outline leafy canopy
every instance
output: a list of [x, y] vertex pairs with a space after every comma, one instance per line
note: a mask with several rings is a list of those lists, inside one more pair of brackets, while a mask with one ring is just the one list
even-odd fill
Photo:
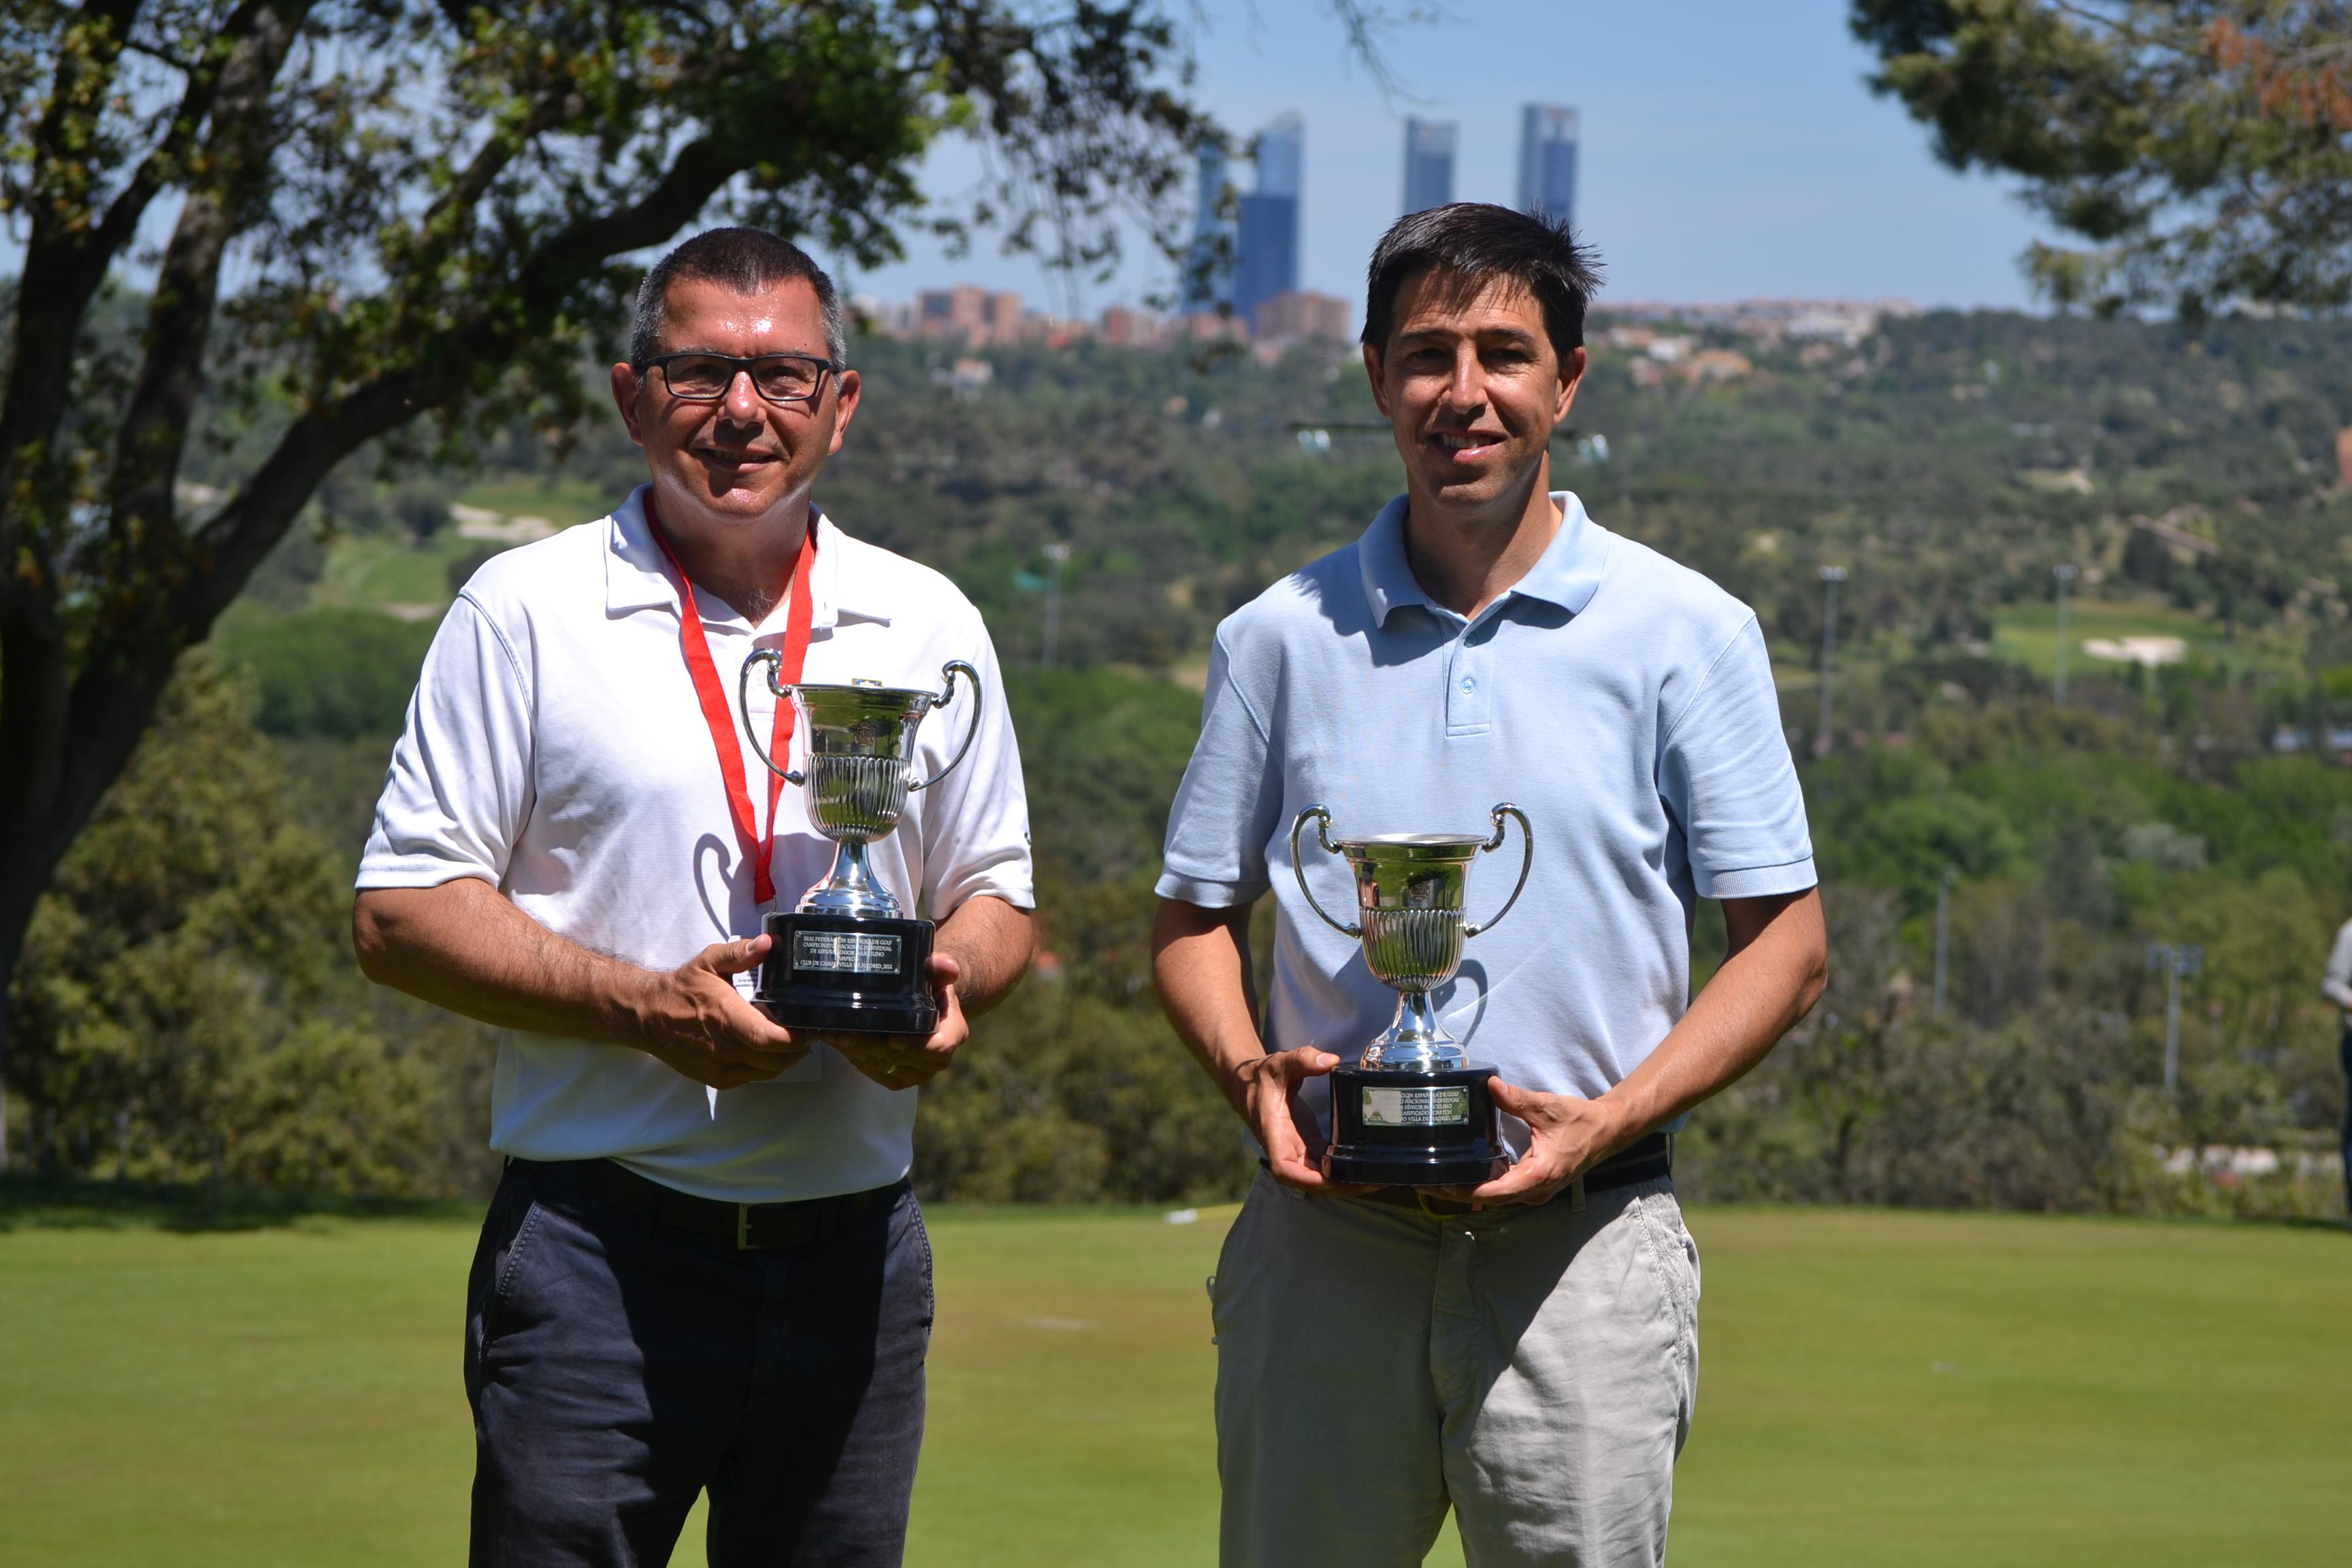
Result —
[[2192, 314], [2235, 301], [2335, 310], [2352, 300], [2352, 5], [2343, 0], [1853, 0], [1852, 30], [1883, 62], [1872, 83], [1934, 130], [1936, 153], [1950, 166], [2023, 174], [2031, 204], [2090, 245], [2075, 249], [2036, 244], [2024, 259], [2030, 277], [2055, 301], [2108, 310], [2155, 303]]

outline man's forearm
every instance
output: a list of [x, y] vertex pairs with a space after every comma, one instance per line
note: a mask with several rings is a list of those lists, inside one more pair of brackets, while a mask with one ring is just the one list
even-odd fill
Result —
[[1266, 1055], [1255, 1020], [1254, 986], [1248, 946], [1249, 909], [1208, 909], [1171, 900], [1161, 900], [1153, 931], [1154, 978], [1165, 1013], [1185, 1045], [1237, 1112], [1248, 1120], [1245, 1068]]
[[1727, 922], [1733, 925], [1733, 951], [1659, 1047], [1601, 1100], [1618, 1111], [1627, 1142], [1691, 1110], [1751, 1070], [1818, 1000], [1826, 980], [1826, 937], [1817, 889], [1782, 900], [1750, 900], [1727, 902]]
[[933, 950], [956, 961], [960, 971], [955, 991], [967, 1016], [982, 1015], [1003, 1000], [1025, 973], [1034, 950], [1033, 914], [991, 894], [969, 898], [937, 927]]
[[643, 1045], [646, 1032], [640, 1005], [658, 978], [654, 973], [584, 947], [548, 930], [484, 880], [466, 877], [431, 889], [364, 889], [355, 900], [353, 932], [360, 966], [370, 979], [492, 1026], [635, 1046]]

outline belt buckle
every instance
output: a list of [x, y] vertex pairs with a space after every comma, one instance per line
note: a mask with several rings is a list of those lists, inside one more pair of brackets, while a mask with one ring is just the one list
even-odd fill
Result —
[[736, 1212], [735, 1243], [737, 1251], [755, 1250], [750, 1237], [749, 1224], [751, 1205], [746, 1203], [735, 1204]]

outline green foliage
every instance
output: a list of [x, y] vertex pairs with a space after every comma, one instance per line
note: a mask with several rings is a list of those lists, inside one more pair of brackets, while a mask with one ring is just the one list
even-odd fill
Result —
[[257, 699], [257, 721], [264, 731], [276, 736], [344, 739], [397, 733], [425, 654], [436, 628], [433, 623], [405, 623], [373, 611], [320, 608], [274, 618], [242, 617], [224, 627], [218, 640], [219, 658], [248, 678]]
[[[2181, 1089], [2169, 1099], [2160, 1090], [2161, 1023], [2144, 1005], [2125, 1011], [2137, 966], [2111, 965], [2066, 922], [2050, 921], [2032, 889], [1984, 884], [1955, 910], [1961, 1006], [1935, 1017], [1908, 970], [1892, 896], [1859, 886], [1827, 889], [1832, 953], [1831, 992], [1756, 1073], [1698, 1110], [1685, 1139], [1677, 1182], [1695, 1197], [2090, 1212], [2207, 1212], [2331, 1216], [2340, 1212], [2341, 1174], [2319, 1154], [2326, 1135], [2295, 1133], [2298, 1108], [2287, 1086], [2328, 1087], [2316, 1020], [2282, 1003], [2284, 983], [2310, 985], [2311, 899], [2289, 873], [2257, 888], [2200, 888], [2191, 929], [2216, 934], [2201, 1002], [2184, 1031]], [[2158, 1151], [2214, 1145], [2284, 1147], [2278, 1173], [2223, 1186], [2162, 1168]], [[2300, 1054], [2302, 1072], [2281, 1071], [2287, 1054]]]
[[917, 1128], [915, 1180], [925, 1196], [980, 1201], [1212, 1201], [1241, 1195], [1255, 1164], [1240, 1122], [1165, 1023], [1150, 980], [1149, 931], [1155, 902], [1150, 893], [1169, 803], [1198, 731], [1199, 698], [1164, 682], [1099, 669], [1008, 672], [1008, 692], [1022, 741], [1037, 863], [1041, 956], [1037, 969], [1000, 1009], [981, 1020], [956, 1068], [924, 1090]]
[[424, 1118], [433, 1091], [425, 1064], [393, 1050], [371, 1029], [341, 931], [348, 898], [333, 859], [309, 832], [287, 823], [267, 743], [252, 728], [246, 690], [197, 659], [174, 682], [154, 730], [74, 847], [37, 912], [8, 1007], [16, 1048], [7, 1064], [10, 1088], [23, 1099], [35, 1163], [54, 1173], [110, 1172], [119, 1177], [361, 1191], [407, 1190], [431, 1142]]
[[2335, 0], [2126, 0], [2101, 5], [2056, 0], [1853, 0], [1853, 30], [1883, 61], [1874, 83], [1935, 130], [1937, 154], [1953, 166], [2022, 174], [2034, 206], [2094, 246], [2085, 251], [2035, 246], [2028, 265], [2037, 282], [2059, 303], [2180, 305], [2185, 313], [2239, 300], [2330, 309], [2352, 300], [2352, 7]]

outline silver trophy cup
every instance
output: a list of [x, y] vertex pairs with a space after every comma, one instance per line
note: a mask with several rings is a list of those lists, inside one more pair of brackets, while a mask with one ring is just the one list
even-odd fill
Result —
[[[1400, 994], [1391, 1026], [1364, 1049], [1359, 1064], [1365, 1070], [1451, 1070], [1467, 1066], [1465, 1051], [1437, 1020], [1428, 996], [1453, 978], [1463, 958], [1465, 942], [1503, 920], [1525, 887], [1532, 864], [1532, 834], [1526, 816], [1507, 802], [1491, 808], [1492, 836], [1395, 835], [1333, 840], [1328, 809], [1318, 804], [1300, 813], [1290, 834], [1294, 870], [1310, 910], [1337, 931], [1360, 941], [1368, 970]], [[1501, 910], [1483, 925], [1465, 922], [1466, 869], [1479, 854], [1499, 849], [1506, 837], [1506, 817], [1518, 821], [1525, 848], [1517, 880]], [[1358, 924], [1342, 923], [1321, 908], [1308, 887], [1300, 854], [1300, 834], [1312, 819], [1323, 849], [1347, 858], [1356, 884]]]
[[[1295, 873], [1309, 908], [1328, 925], [1360, 942], [1368, 970], [1399, 994], [1391, 1025], [1350, 1063], [1331, 1072], [1332, 1130], [1321, 1160], [1324, 1174], [1333, 1182], [1372, 1186], [1443, 1187], [1479, 1184], [1499, 1174], [1509, 1160], [1492, 1089], [1493, 1068], [1473, 1063], [1436, 1018], [1429, 994], [1455, 975], [1467, 941], [1505, 918], [1526, 885], [1532, 864], [1532, 833], [1526, 816], [1510, 804], [1491, 809], [1492, 836], [1395, 835], [1333, 840], [1328, 809], [1312, 805], [1295, 819], [1290, 843]], [[1517, 880], [1498, 913], [1482, 925], [1465, 921], [1466, 869], [1480, 854], [1499, 849], [1506, 838], [1506, 818], [1517, 819], [1525, 847]], [[1345, 857], [1356, 882], [1357, 921], [1342, 924], [1321, 907], [1308, 887], [1300, 854], [1300, 835], [1312, 819], [1324, 850]]]
[[[982, 705], [977, 671], [957, 659], [942, 667], [944, 688], [938, 692], [860, 682], [845, 685], [779, 682], [781, 654], [762, 648], [746, 659], [739, 682], [739, 698], [754, 750], [769, 768], [803, 790], [807, 816], [819, 833], [838, 846], [830, 874], [801, 898], [792, 910], [771, 912], [763, 924], [772, 942], [752, 999], [784, 1026], [927, 1035], [937, 1024], [937, 1004], [922, 975], [934, 922], [910, 918], [871, 868], [867, 847], [897, 827], [910, 795], [936, 785], [962, 762], [976, 737]], [[786, 768], [770, 756], [750, 719], [749, 689], [755, 669], [763, 669], [772, 693], [793, 704], [805, 759], [801, 769]], [[971, 716], [957, 751], [936, 774], [918, 779], [913, 764], [916, 737], [928, 712], [954, 701], [959, 676], [970, 692]]]

